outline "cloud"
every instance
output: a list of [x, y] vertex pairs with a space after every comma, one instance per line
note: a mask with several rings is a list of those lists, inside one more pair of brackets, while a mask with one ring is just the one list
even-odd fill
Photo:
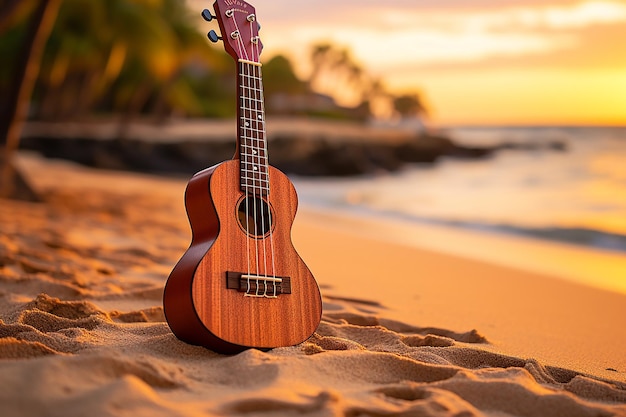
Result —
[[[300, 19], [283, 22], [279, 35], [270, 39], [283, 49], [288, 49], [290, 45], [306, 45], [317, 39], [325, 39], [350, 47], [361, 61], [372, 67], [380, 67], [382, 55], [388, 67], [406, 63], [429, 65], [438, 63], [465, 62], [481, 60], [496, 56], [521, 56], [543, 54], [561, 50], [574, 49], [582, 43], [582, 33], [589, 27], [626, 22], [626, 3], [613, 1], [552, 2], [529, 6], [527, 1], [502, 1], [462, 2], [450, 0], [436, 3], [421, 1], [409, 3], [399, 0], [386, 2], [384, 7], [378, 7], [379, 2], [362, 1], [343, 1], [335, 8], [322, 6], [326, 0], [307, 4], [316, 12], [324, 11], [327, 15], [324, 19], [307, 21]], [[479, 3], [484, 6], [468, 8], [467, 3]], [[498, 7], [486, 7], [497, 3]]]
[[381, 19], [398, 30], [418, 26], [424, 28], [439, 27], [451, 30], [480, 30], [484, 31], [495, 30], [534, 30], [538, 29], [558, 31], [562, 30], [577, 29], [594, 25], [622, 22], [626, 23], [626, 4], [622, 2], [608, 1], [588, 1], [572, 5], [565, 6], [549, 5], [530, 7], [526, 6], [502, 7], [495, 9], [479, 9], [471, 11], [456, 12], [443, 10], [427, 12], [416, 10], [389, 9], [381, 15]]
[[608, 24], [620, 22], [626, 22], [626, 4], [621, 2], [607, 1], [588, 1], [590, 2], [581, 3], [573, 7], [546, 7], [545, 9], [531, 10], [524, 11], [521, 17], [520, 23], [524, 23], [528, 26], [543, 26], [555, 29], [565, 29], [580, 28], [598, 24]]
[[379, 20], [390, 12], [403, 14], [417, 23], [416, 17], [437, 14], [450, 16], [484, 14], [499, 14], [514, 10], [529, 11], [528, 16], [539, 21], [572, 21], [583, 22], [588, 18], [602, 21], [611, 15], [623, 19], [624, 1], [615, 0], [468, 0], [387, 0], [383, 3], [378, 0], [318, 0], [314, 2], [307, 0], [275, 0], [266, 4], [258, 5], [257, 10], [260, 17], [267, 21], [291, 22], [309, 26], [320, 25], [330, 22], [335, 25], [349, 24], [369, 27], [378, 25]]
[[[333, 33], [330, 39], [339, 44], [348, 44], [356, 56], [369, 67], [375, 68], [387, 63], [386, 67], [409, 64], [426, 65], [445, 62], [449, 63], [481, 60], [495, 55], [502, 56], [516, 56], [549, 52], [556, 49], [571, 47], [576, 44], [575, 37], [565, 34], [552, 37], [548, 39], [539, 34], [513, 32], [494, 35], [487, 32], [473, 31], [452, 33], [447, 31], [428, 30], [411, 31], [407, 30], [388, 33], [384, 36], [374, 31], [361, 31], [351, 28], [344, 28]], [[291, 39], [306, 39], [315, 35], [304, 29], [292, 34]]]

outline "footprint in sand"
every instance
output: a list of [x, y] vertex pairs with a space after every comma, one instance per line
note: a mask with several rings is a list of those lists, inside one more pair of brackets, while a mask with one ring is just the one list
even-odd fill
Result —
[[11, 323], [0, 322], [0, 357], [30, 357], [56, 353], [73, 353], [89, 344], [86, 333], [100, 325], [111, 321], [107, 314], [91, 303], [84, 301], [63, 301], [41, 293], [36, 299], [23, 305], [16, 311], [8, 315]]
[[115, 321], [126, 323], [130, 323], [151, 322], [151, 323], [164, 322], [166, 321], [162, 307], [153, 307], [145, 309], [133, 311], [125, 313], [117, 311], [112, 311], [109, 316]]

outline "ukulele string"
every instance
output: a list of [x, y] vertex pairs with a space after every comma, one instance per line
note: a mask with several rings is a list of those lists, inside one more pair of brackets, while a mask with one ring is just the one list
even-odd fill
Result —
[[[259, 97], [259, 103], [261, 110], [261, 114], [263, 115], [261, 132], [263, 139], [263, 166], [265, 170], [267, 198], [269, 202], [270, 190], [270, 186], [269, 167], [267, 141], [266, 135], [264, 115], [265, 115], [264, 102], [264, 94], [262, 82], [262, 69], [260, 65], [257, 73], [259, 85], [258, 91]], [[269, 235], [271, 255], [271, 276], [275, 279], [276, 277], [275, 258], [275, 249], [273, 233], [273, 220], [270, 206], [268, 205]], [[253, 58], [256, 51], [256, 61], [260, 63], [260, 55], [261, 51], [260, 44], [260, 39], [257, 32], [256, 37], [254, 38], [254, 24], [256, 23], [258, 32], [258, 25], [256, 18], [250, 22], [250, 33], [251, 39], [255, 39], [255, 42], [253, 42]], [[277, 296], [276, 280], [274, 281], [273, 290], [273, 297]]]
[[[259, 256], [260, 255], [258, 239], [255, 237], [259, 235], [258, 227], [259, 223], [258, 214], [260, 210], [257, 207], [257, 195], [261, 195], [260, 190], [257, 185], [257, 175], [258, 170], [253, 169], [257, 166], [258, 158], [258, 147], [255, 136], [256, 132], [252, 118], [254, 117], [252, 105], [253, 100], [251, 92], [253, 88], [252, 78], [250, 74], [250, 63], [242, 63], [243, 70], [246, 81], [246, 86], [248, 93], [244, 101], [247, 100], [247, 108], [246, 110], [249, 114], [249, 135], [247, 138], [251, 147], [252, 153], [252, 163], [247, 165], [246, 169], [247, 175], [252, 174], [251, 178], [252, 182], [253, 215], [254, 231], [255, 263], [256, 269], [255, 276], [261, 276]], [[258, 279], [257, 280], [255, 295], [259, 297], [259, 291], [260, 287]], [[246, 239], [249, 241], [249, 237]]]
[[[256, 287], [255, 296], [260, 297], [260, 283], [258, 277], [262, 275], [267, 276], [267, 264], [266, 257], [265, 242], [263, 242], [263, 257], [264, 273], [261, 272], [261, 264], [259, 259], [261, 255], [258, 238], [259, 234], [259, 216], [260, 214], [261, 230], [262, 234], [265, 229], [264, 219], [263, 196], [261, 180], [260, 157], [260, 150], [258, 144], [259, 140], [258, 136], [259, 110], [255, 101], [257, 96], [256, 84], [254, 74], [254, 65], [249, 63], [242, 63], [243, 68], [246, 68], [245, 75], [247, 82], [247, 93], [246, 97], [250, 118], [249, 140], [251, 145], [253, 154], [251, 168], [248, 172], [252, 172], [253, 194], [254, 226], [255, 245]], [[238, 46], [245, 56], [246, 60], [250, 62], [247, 49], [240, 35], [237, 39]], [[236, 30], [241, 33], [236, 20], [233, 13], [233, 19]], [[265, 296], [267, 291], [267, 281], [264, 285], [263, 296]], [[258, 203], [260, 207], [257, 207], [257, 199], [261, 200]], [[251, 54], [255, 50], [251, 47]], [[253, 117], [255, 119], [253, 124], [252, 122]]]
[[[269, 172], [267, 146], [265, 139], [264, 108], [264, 97], [261, 80], [261, 67], [253, 64], [241, 63], [242, 80], [245, 80], [244, 85], [248, 90], [247, 98], [243, 98], [244, 118], [245, 120], [247, 110], [253, 118], [252, 106], [253, 102], [256, 119], [254, 128], [250, 119], [248, 131], [250, 135], [243, 134], [245, 138], [249, 140], [253, 152], [252, 161], [252, 170], [245, 172], [252, 172], [252, 188], [255, 237], [259, 235], [259, 214], [261, 223], [261, 232], [265, 233], [265, 208], [263, 202], [264, 190], [266, 194], [266, 198], [269, 202]], [[271, 211], [268, 204], [268, 212], [271, 267], [271, 276], [276, 278], [275, 267], [275, 253], [272, 226]], [[259, 64], [260, 52], [258, 36], [254, 39], [254, 23], [256, 19], [249, 20], [250, 38], [253, 44], [251, 50], [253, 61]], [[261, 254], [258, 239], [255, 238], [255, 252], [256, 275], [261, 275], [259, 258]], [[266, 239], [263, 239], [263, 256], [264, 276], [268, 278], [268, 268], [267, 261], [268, 251]], [[241, 55], [248, 59], [248, 52], [241, 36], [237, 36], [237, 44]], [[246, 214], [249, 213], [249, 185], [246, 180]], [[250, 290], [250, 275], [251, 264], [248, 259], [247, 294]], [[234, 13], [232, 18], [237, 33], [241, 33]], [[255, 295], [259, 296], [260, 285], [257, 278]], [[263, 296], [267, 297], [267, 281], [264, 281]], [[250, 257], [249, 238], [247, 238], [247, 256]], [[273, 286], [273, 297], [276, 297], [276, 282]], [[249, 216], [246, 215], [247, 229], [249, 231]], [[260, 208], [257, 210], [257, 197], [259, 201]], [[245, 99], [249, 102], [246, 109]], [[244, 133], [247, 128], [244, 124]], [[247, 66], [250, 71], [245, 71]], [[263, 144], [263, 149], [258, 145]], [[254, 96], [250, 94], [253, 90]], [[245, 163], [249, 164], [247, 159]]]
[[[245, 207], [246, 229], [249, 233], [250, 228], [249, 203], [250, 188], [247, 173], [243, 176], [245, 184], [244, 188], [245, 194]], [[246, 238], [247, 272], [247, 280], [246, 295], [250, 294], [251, 285], [250, 280], [251, 271], [250, 250], [250, 243], [249, 238]], [[245, 110], [245, 106], [242, 98], [242, 120], [240, 120], [242, 127], [243, 133], [242, 137], [245, 142], [249, 123], [247, 120]], [[244, 63], [240, 62], [239, 64], [240, 68], [240, 77], [242, 85], [241, 89], [245, 88], [245, 82], [243, 76]], [[248, 148], [244, 148], [243, 157], [246, 159], [242, 162], [244, 165], [244, 170], [249, 159]]]
[[[257, 95], [257, 81], [255, 78], [255, 67], [252, 63], [248, 64], [249, 70], [249, 75], [251, 82], [250, 99], [251, 109], [254, 102], [254, 115], [251, 110], [251, 117], [254, 117], [254, 125], [255, 127], [253, 131], [254, 141], [253, 174], [253, 182], [255, 189], [255, 215], [257, 214], [256, 207], [257, 197], [259, 200], [260, 210], [261, 232], [263, 233], [265, 229], [263, 203], [263, 193], [261, 179], [260, 157], [259, 140], [258, 136], [259, 132], [259, 120], [258, 105], [256, 101]], [[255, 236], [257, 264], [257, 276], [261, 275], [258, 259], [261, 255], [258, 244], [258, 238], [259, 234], [256, 228], [258, 221], [255, 221]], [[265, 242], [263, 242], [263, 253], [264, 275], [266, 278], [267, 267], [266, 259]], [[259, 281], [257, 280], [256, 296], [260, 296], [259, 292], [260, 288]], [[267, 291], [267, 281], [264, 281], [263, 296]], [[251, 51], [252, 56], [250, 60], [254, 60], [254, 49], [252, 46]], [[249, 40], [252, 42], [252, 35]]]
[[[241, 72], [242, 88], [244, 91], [248, 88], [248, 94], [242, 94], [242, 99], [244, 130], [243, 139], [252, 145], [252, 134], [248, 138], [248, 133], [252, 133], [251, 112], [251, 101], [249, 92], [250, 84], [247, 76], [245, 73], [246, 64], [241, 62]], [[249, 158], [246, 158], [246, 161], [243, 161], [244, 167], [246, 186], [246, 212], [247, 232], [250, 233], [249, 222], [249, 202], [250, 196], [248, 180], [249, 180]], [[251, 287], [250, 279], [252, 266], [250, 259], [250, 240], [248, 236], [246, 240], [248, 264], [247, 287], [246, 295], [249, 295]], [[254, 218], [254, 223], [255, 235], [257, 235], [257, 214], [255, 192], [255, 182], [253, 176], [252, 181], [252, 191]], [[236, 38], [240, 56], [244, 57], [247, 61], [248, 57], [246, 48], [240, 35]], [[255, 238], [256, 266], [256, 274], [258, 275], [259, 271], [258, 248], [258, 243]], [[236, 32], [241, 34], [236, 18], [236, 14], [234, 10], [231, 16]], [[258, 296], [259, 287], [257, 279], [256, 294]], [[246, 97], [248, 97], [248, 106], [246, 106]], [[247, 113], [251, 113], [249, 118]], [[245, 126], [246, 122], [249, 126]]]
[[[240, 167], [241, 176], [244, 183], [243, 190], [245, 194], [244, 198], [246, 225], [246, 231], [250, 232], [250, 185], [248, 179], [248, 174], [245, 170], [248, 163], [249, 156], [247, 153], [246, 142], [245, 142], [248, 135], [248, 124], [246, 113], [246, 108], [243, 94], [240, 98], [241, 102], [239, 105], [240, 113], [241, 136], [244, 148], [241, 150]], [[250, 274], [251, 270], [250, 255], [250, 239], [246, 239], [246, 258], [248, 266], [248, 277], [246, 281], [246, 295], [250, 294]], [[244, 66], [243, 62], [239, 62], [239, 81], [241, 85], [242, 92], [245, 89]]]
[[[265, 139], [263, 142], [264, 167], [267, 180], [266, 187], [267, 198], [269, 202], [270, 194], [270, 183], [269, 170], [268, 151], [265, 124], [265, 120], [262, 120], [262, 134]], [[273, 278], [276, 278], [275, 258], [275, 249], [273, 231], [273, 220], [270, 206], [268, 205], [269, 233], [271, 256], [271, 274]], [[264, 93], [262, 84], [260, 81], [262, 78], [262, 72], [261, 67], [258, 68], [259, 84], [259, 97], [261, 110], [262, 114], [265, 114], [264, 103]], [[276, 281], [274, 281], [273, 292], [273, 296], [276, 297]]]
[[[269, 204], [270, 192], [270, 183], [268, 153], [264, 114], [265, 116], [264, 101], [264, 95], [262, 81], [262, 68], [260, 65], [260, 40], [257, 33], [255, 38], [255, 24], [258, 29], [258, 24], [256, 21], [256, 16], [250, 22], [250, 40], [254, 39], [252, 47], [252, 54], [253, 58], [259, 65], [255, 70], [255, 80], [257, 83], [257, 89], [255, 89], [255, 97], [258, 99], [257, 104], [260, 112], [259, 117], [261, 127], [257, 133], [260, 135], [260, 141], [263, 147], [260, 153], [260, 166], [259, 171], [263, 174], [265, 182], [259, 181], [262, 189], [265, 183], [265, 190], [268, 203], [267, 210], [270, 246], [271, 272], [271, 277], [276, 278], [275, 261], [275, 256], [271, 208]], [[267, 260], [267, 252], [266, 239], [264, 239], [264, 259]], [[272, 296], [276, 298], [276, 281], [273, 281], [273, 292]], [[264, 291], [264, 295], [267, 296], [267, 285], [265, 285]], [[265, 219], [265, 215], [262, 212], [262, 223]], [[267, 275], [267, 262], [265, 265], [266, 277]], [[260, 207], [263, 211], [264, 204]], [[265, 231], [265, 225], [261, 228]]]
[[[256, 115], [255, 125], [250, 121], [250, 136], [249, 140], [253, 150], [252, 165], [250, 172], [252, 172], [253, 194], [254, 230], [254, 236], [256, 276], [257, 275], [255, 296], [259, 297], [260, 283], [258, 277], [262, 275], [259, 258], [261, 255], [258, 238], [259, 234], [259, 213], [261, 218], [261, 232], [264, 232], [264, 211], [263, 209], [261, 181], [259, 165], [258, 130], [258, 115]], [[254, 117], [253, 112], [258, 113], [257, 105], [253, 104], [255, 99], [252, 94], [253, 91], [256, 98], [256, 93], [254, 80], [252, 69], [254, 65], [244, 62], [243, 67], [248, 69], [248, 71], [244, 71], [246, 76], [248, 93], [247, 92], [248, 109], [251, 119]], [[246, 60], [249, 60], [248, 52], [241, 36], [237, 38], [239, 48], [245, 56]], [[236, 20], [233, 13], [233, 19], [237, 32], [241, 33]], [[265, 277], [267, 268], [266, 263], [265, 250], [263, 260], [265, 267]], [[265, 280], [264, 291], [264, 296], [268, 287]], [[260, 199], [259, 203], [260, 207], [257, 209], [257, 199]]]
[[[239, 56], [244, 57], [244, 59], [248, 60], [249, 59], [246, 48], [240, 35], [235, 38], [237, 40], [237, 44], [239, 49]], [[232, 10], [233, 12], [231, 16], [236, 32], [236, 33], [241, 34], [236, 18], [236, 14], [233, 8]]]
[[[260, 133], [263, 147], [260, 154], [260, 162], [262, 162], [260, 169], [265, 177], [265, 190], [268, 203], [267, 210], [270, 247], [271, 271], [271, 275], [275, 280], [276, 276], [276, 267], [275, 258], [274, 239], [272, 211], [269, 204], [270, 190], [270, 185], [269, 166], [266, 134], [265, 129], [265, 98], [263, 93], [262, 72], [261, 65], [256, 70], [256, 79], [258, 88], [255, 92], [260, 112], [259, 118], [260, 120]], [[258, 24], [255, 18], [250, 21], [250, 39], [253, 40], [252, 45], [252, 56], [255, 61], [260, 64], [261, 54], [260, 39], [257, 32], [255, 37], [255, 23], [258, 31]], [[264, 238], [263, 243], [263, 247], [265, 255], [265, 260], [267, 260], [267, 250], [266, 241]], [[272, 297], [276, 297], [276, 282], [274, 280]], [[265, 221], [265, 215], [261, 215], [262, 221]], [[267, 275], [267, 264], [265, 264], [266, 277]], [[267, 284], [264, 295], [267, 296]], [[263, 186], [263, 181], [259, 180], [261, 186]], [[262, 229], [265, 231], [265, 224]], [[260, 206], [262, 211], [264, 206]]]
[[[264, 162], [264, 157], [263, 152], [260, 146], [262, 142], [263, 120], [263, 116], [262, 109], [259, 102], [260, 96], [260, 79], [257, 75], [260, 70], [260, 67], [252, 65], [251, 68], [252, 68], [254, 84], [255, 110], [257, 118], [257, 128], [255, 132], [255, 142], [258, 149], [256, 165], [256, 174], [258, 175], [259, 197], [262, 202], [264, 194], [264, 181], [268, 180], [267, 166]], [[268, 276], [267, 258], [267, 245], [265, 237], [262, 242], [264, 273], [265, 278]], [[261, 203], [260, 206], [261, 228], [261, 232], [264, 233], [266, 229], [265, 218], [265, 204]], [[267, 283], [264, 287], [263, 295], [267, 297]]]
[[[260, 214], [261, 222], [263, 222], [263, 207], [260, 201], [260, 208], [257, 208], [257, 199], [262, 199], [262, 193], [260, 187], [260, 173], [258, 167], [259, 152], [258, 151], [258, 121], [256, 105], [253, 106], [254, 101], [253, 92], [256, 97], [255, 85], [252, 72], [253, 66], [249, 63], [245, 63], [246, 68], [248, 68], [247, 75], [249, 92], [248, 95], [248, 103], [250, 111], [250, 118], [257, 119], [251, 124], [250, 137], [250, 142], [252, 146], [252, 154], [253, 152], [251, 171], [252, 175], [253, 189], [255, 239], [256, 276], [260, 276], [261, 274], [259, 259], [261, 255], [259, 248], [259, 243], [257, 238], [260, 234], [258, 229], [259, 223], [258, 214]], [[260, 285], [258, 279], [255, 296], [259, 296]], [[263, 224], [260, 226], [263, 232]], [[259, 180], [259, 184], [257, 186], [257, 180]]]

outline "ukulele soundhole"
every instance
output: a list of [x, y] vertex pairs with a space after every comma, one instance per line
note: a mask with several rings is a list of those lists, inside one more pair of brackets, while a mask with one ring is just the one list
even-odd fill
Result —
[[257, 238], [262, 238], [268, 234], [272, 227], [272, 218], [270, 205], [262, 198], [255, 196], [247, 196], [239, 202], [237, 213], [239, 223], [243, 231], [247, 233], [249, 236]]

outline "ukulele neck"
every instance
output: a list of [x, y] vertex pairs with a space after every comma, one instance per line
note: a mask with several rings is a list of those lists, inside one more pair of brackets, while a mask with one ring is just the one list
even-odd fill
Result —
[[269, 170], [265, 124], [265, 116], [262, 77], [260, 63], [239, 59], [238, 64], [238, 98], [239, 102], [238, 113], [238, 136], [237, 140], [240, 163], [240, 182], [241, 190], [249, 195], [260, 196], [267, 196], [269, 192]]

